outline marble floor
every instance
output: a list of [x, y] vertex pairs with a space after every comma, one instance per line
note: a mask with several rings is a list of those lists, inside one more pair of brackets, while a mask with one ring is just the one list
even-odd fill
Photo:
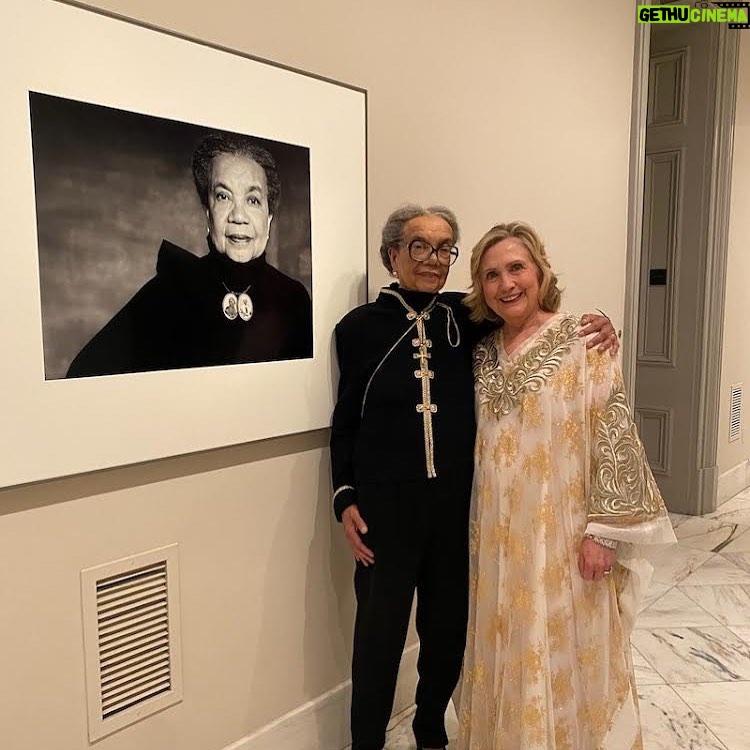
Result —
[[[671, 514], [679, 543], [667, 549], [657, 561], [654, 578], [635, 628], [632, 640], [646, 750], [750, 750], [750, 490], [745, 490], [703, 518]], [[412, 709], [392, 719], [386, 750], [415, 750], [410, 728]], [[455, 737], [456, 719], [451, 709], [447, 718], [449, 734]]]

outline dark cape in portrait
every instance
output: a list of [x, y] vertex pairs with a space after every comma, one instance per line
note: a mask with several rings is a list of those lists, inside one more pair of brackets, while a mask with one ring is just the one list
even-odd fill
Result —
[[[209, 240], [209, 254], [199, 257], [165, 240], [159, 250], [156, 273], [134, 296], [83, 348], [74, 359], [67, 373], [69, 378], [183, 368], [296, 359], [312, 357], [312, 312], [310, 296], [304, 286], [267, 263], [265, 254], [246, 263], [237, 263], [215, 250]], [[222, 300], [229, 290], [238, 295], [246, 289], [253, 302], [254, 311], [250, 321], [226, 319], [222, 307]]]

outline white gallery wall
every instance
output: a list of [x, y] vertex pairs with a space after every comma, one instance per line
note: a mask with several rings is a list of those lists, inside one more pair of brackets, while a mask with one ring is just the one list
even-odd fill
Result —
[[[0, 747], [12, 750], [79, 750], [88, 747], [80, 600], [80, 570], [168, 544], [179, 544], [184, 702], [98, 742], [99, 750], [222, 750], [347, 681], [352, 623], [351, 561], [331, 517], [326, 430], [300, 435], [0, 491]], [[370, 290], [387, 280], [378, 263], [378, 229], [389, 211], [403, 201], [442, 202], [455, 209], [463, 225], [462, 257], [451, 273], [452, 288], [466, 287], [470, 245], [495, 221], [522, 217], [540, 229], [567, 292], [564, 305], [571, 310], [606, 309], [618, 323], [623, 310], [629, 131], [635, 4], [622, 0], [604, 5], [585, 0], [492, 1], [411, 0], [355, 3], [344, 0], [186, 3], [181, 0], [99, 0], [94, 7], [368, 89], [368, 182]], [[237, 96], [254, 96], [237, 80]]]
[[731, 487], [735, 492], [750, 484], [750, 472], [745, 471], [750, 455], [747, 438], [744, 434], [738, 441], [729, 442], [730, 391], [733, 384], [743, 383], [745, 422], [748, 414], [748, 394], [750, 387], [750, 355], [747, 350], [750, 339], [750, 317], [748, 310], [750, 283], [750, 213], [747, 208], [750, 204], [750, 37], [740, 33], [739, 61], [733, 156], [725, 311], [724, 321], [718, 452], [719, 474], [724, 476], [724, 481], [720, 480], [720, 500], [722, 486]]

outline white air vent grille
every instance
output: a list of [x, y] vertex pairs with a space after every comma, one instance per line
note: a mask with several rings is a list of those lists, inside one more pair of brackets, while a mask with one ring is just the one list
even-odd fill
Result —
[[179, 667], [179, 629], [177, 583], [177, 547], [172, 546], [83, 571], [82, 576], [89, 705], [89, 737], [93, 741], [181, 700], [181, 671]]
[[132, 573], [101, 580], [97, 585], [98, 630], [100, 653], [100, 671], [103, 719], [168, 690], [171, 686], [166, 561], [153, 566], [139, 569]]
[[742, 383], [731, 385], [730, 400], [730, 430], [729, 438], [730, 442], [740, 440], [742, 431], [742, 390], [743, 388]]

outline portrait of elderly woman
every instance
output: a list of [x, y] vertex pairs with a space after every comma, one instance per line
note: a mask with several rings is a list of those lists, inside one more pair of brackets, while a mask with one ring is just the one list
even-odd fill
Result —
[[[32, 94], [32, 122], [37, 200], [46, 376], [72, 378], [175, 369], [312, 358], [312, 326], [309, 185], [309, 150], [249, 136]], [[86, 131], [96, 135], [93, 147], [83, 143]]]

